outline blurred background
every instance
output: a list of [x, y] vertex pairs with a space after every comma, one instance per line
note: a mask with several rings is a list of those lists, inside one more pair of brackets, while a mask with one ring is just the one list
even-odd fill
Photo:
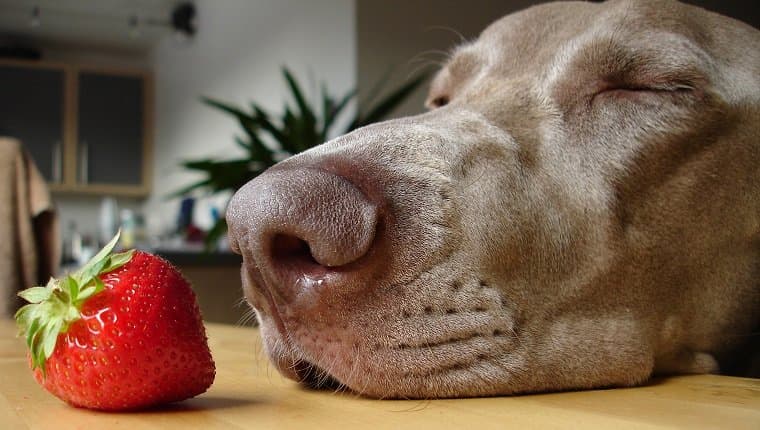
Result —
[[[503, 1], [405, 0], [192, 0], [0, 0], [0, 136], [11, 136], [37, 169], [51, 196], [49, 203], [43, 198], [27, 215], [34, 219], [54, 207], [58, 219], [57, 229], [45, 230], [60, 246], [50, 257], [60, 261], [64, 270], [86, 259], [120, 227], [124, 246], [136, 246], [159, 253], [179, 267], [194, 285], [206, 320], [240, 324], [246, 309], [240, 301], [239, 257], [229, 253], [223, 234], [206, 241], [207, 235], [223, 218], [225, 205], [237, 182], [215, 171], [217, 164], [186, 164], [190, 161], [241, 159], [248, 174], [267, 167], [250, 155], [259, 135], [243, 127], [245, 121], [262, 121], [251, 103], [278, 125], [286, 105], [303, 114], [295, 102], [293, 83], [314, 106], [317, 127], [325, 124], [321, 106], [333, 106], [356, 89], [358, 97], [348, 97], [324, 137], [330, 138], [347, 130], [388, 95], [400, 95], [382, 117], [404, 116], [422, 112], [426, 88], [425, 73], [443, 62], [451, 47], [476, 37], [485, 26], [501, 16], [539, 2], [526, 0]], [[756, 1], [704, 1], [690, 1], [756, 25], [760, 22]], [[19, 200], [19, 176], [29, 181], [30, 199], [38, 198], [30, 174], [9, 174], [17, 163], [3, 163], [8, 178], [4, 186]], [[260, 137], [275, 161], [297, 151], [299, 143], [285, 152], [270, 135]], [[209, 177], [214, 183], [182, 190]], [[222, 106], [201, 102], [202, 96], [223, 102]], [[38, 235], [41, 227], [32, 222], [29, 228]], [[19, 258], [10, 249], [1, 258]], [[5, 232], [15, 237], [23, 226]], [[289, 82], [282, 69], [286, 67], [293, 82]], [[0, 239], [15, 248], [14, 240]], [[49, 246], [37, 239], [37, 247]]]

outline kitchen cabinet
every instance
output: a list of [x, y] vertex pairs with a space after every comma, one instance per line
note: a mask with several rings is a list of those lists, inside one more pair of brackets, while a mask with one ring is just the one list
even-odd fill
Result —
[[62, 182], [62, 150], [64, 119], [63, 101], [65, 76], [63, 70], [52, 68], [22, 68], [14, 66], [0, 65], [0, 135], [10, 135], [22, 141], [36, 163], [43, 176], [50, 182]]
[[151, 158], [153, 126], [153, 92], [151, 75], [143, 71], [101, 68], [77, 65], [6, 60], [0, 60], [0, 133], [19, 138], [35, 160], [54, 193], [135, 196], [146, 196], [150, 190]]

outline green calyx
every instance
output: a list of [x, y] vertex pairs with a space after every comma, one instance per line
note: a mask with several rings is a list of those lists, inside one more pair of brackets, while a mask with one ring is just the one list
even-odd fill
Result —
[[45, 362], [53, 353], [59, 334], [67, 331], [70, 324], [81, 318], [81, 309], [86, 300], [103, 290], [105, 286], [98, 276], [116, 269], [127, 263], [132, 257], [134, 250], [111, 254], [120, 236], [120, 231], [104, 248], [76, 272], [67, 275], [61, 279], [51, 278], [46, 286], [37, 286], [18, 292], [19, 296], [30, 303], [20, 308], [15, 315], [16, 322], [19, 329], [19, 335], [25, 337], [27, 345], [31, 350], [32, 369], [39, 367], [45, 374]]

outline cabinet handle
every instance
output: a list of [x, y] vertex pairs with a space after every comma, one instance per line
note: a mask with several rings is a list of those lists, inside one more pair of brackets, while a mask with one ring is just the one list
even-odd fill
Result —
[[81, 141], [79, 148], [79, 183], [84, 184], [88, 183], [88, 176], [89, 171], [88, 160], [89, 156], [88, 145], [86, 141]]
[[52, 150], [52, 182], [58, 183], [62, 182], [62, 146], [60, 141], [56, 140], [54, 143]]

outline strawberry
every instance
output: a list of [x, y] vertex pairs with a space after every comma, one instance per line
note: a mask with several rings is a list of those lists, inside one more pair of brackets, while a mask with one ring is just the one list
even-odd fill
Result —
[[111, 242], [79, 270], [60, 279], [51, 279], [45, 287], [33, 287], [18, 294], [31, 303], [22, 307], [16, 314], [17, 323], [30, 349], [30, 364], [36, 380], [48, 391], [73, 406], [104, 410], [138, 409], [186, 399], [205, 392], [214, 381], [215, 369], [195, 296], [189, 284], [170, 263], [154, 255], [134, 250], [115, 254], [111, 252], [118, 240], [118, 234]]

